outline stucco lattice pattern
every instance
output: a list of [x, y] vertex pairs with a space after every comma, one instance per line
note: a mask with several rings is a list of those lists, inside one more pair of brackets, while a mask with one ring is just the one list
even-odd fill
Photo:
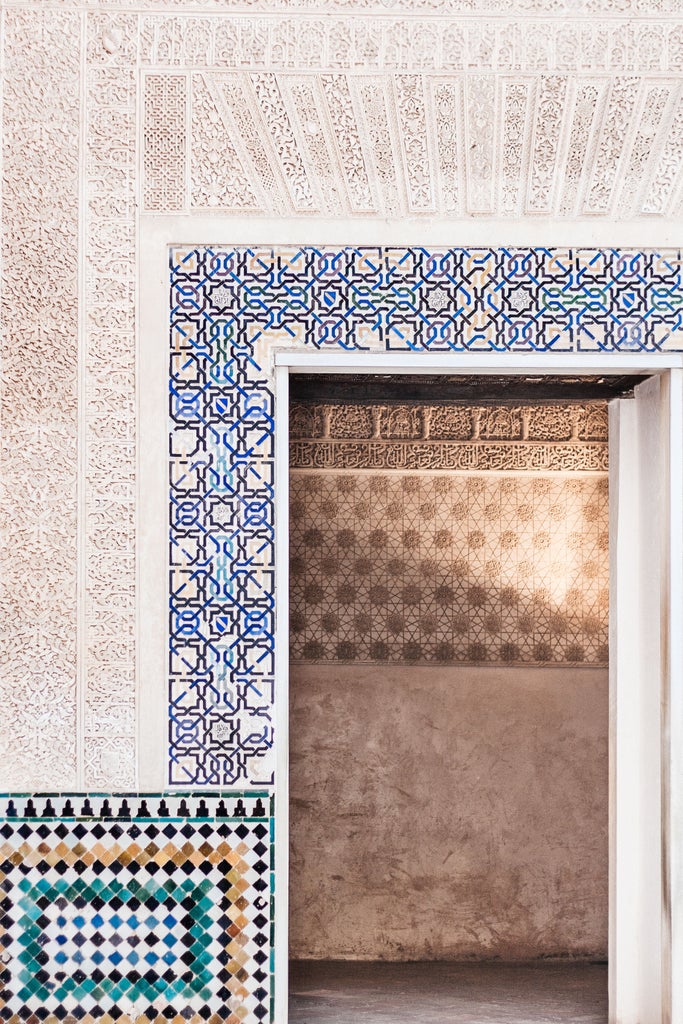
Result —
[[316, 471], [291, 475], [291, 653], [293, 660], [395, 663], [501, 662], [506, 663], [607, 663], [608, 524], [606, 479], [416, 473], [383, 474]]
[[3, 798], [0, 825], [0, 981], [3, 996], [0, 1019], [10, 1024], [34, 1020], [159, 1024], [172, 1019], [196, 1023], [254, 1024], [270, 1018], [271, 877], [273, 864], [270, 802], [266, 794], [203, 796], [70, 795]]

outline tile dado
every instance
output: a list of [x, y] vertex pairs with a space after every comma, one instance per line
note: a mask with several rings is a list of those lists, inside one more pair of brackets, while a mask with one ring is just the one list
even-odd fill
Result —
[[134, 1024], [171, 1021], [188, 1024], [254, 1024], [271, 1018], [273, 859], [272, 799], [266, 792], [241, 793], [105, 794], [15, 794], [0, 796], [0, 1019], [10, 1024], [29, 1021]]

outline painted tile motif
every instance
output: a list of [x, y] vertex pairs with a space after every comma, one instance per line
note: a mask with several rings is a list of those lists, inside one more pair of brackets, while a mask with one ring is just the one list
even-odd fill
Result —
[[445, 352], [683, 352], [683, 296], [680, 252], [548, 249], [264, 248], [183, 247], [171, 249], [170, 464], [170, 719], [169, 780], [172, 785], [270, 784], [273, 777], [274, 568], [273, 547], [273, 424], [272, 351], [276, 346], [385, 351]]
[[0, 797], [0, 1019], [9, 1023], [44, 1020], [149, 1024], [171, 1021], [193, 1024], [252, 1024], [271, 1019], [272, 820], [269, 794], [251, 794]]

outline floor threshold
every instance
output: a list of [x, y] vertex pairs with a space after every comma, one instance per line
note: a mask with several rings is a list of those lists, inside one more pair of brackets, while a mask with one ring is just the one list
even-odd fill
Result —
[[441, 962], [389, 963], [346, 961], [301, 961], [290, 964], [289, 1024], [466, 1024], [607, 1024], [607, 964], [590, 961], [458, 964]]

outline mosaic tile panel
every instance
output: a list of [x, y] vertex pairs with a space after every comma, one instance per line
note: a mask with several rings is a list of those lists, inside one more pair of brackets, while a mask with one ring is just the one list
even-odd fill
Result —
[[103, 795], [0, 796], [0, 984], [2, 988], [0, 1019], [11, 1024], [33, 1020], [157, 1024], [170, 1020], [201, 1024], [254, 1024], [271, 1019], [272, 809], [268, 793], [243, 794]]
[[445, 352], [646, 352], [683, 351], [683, 296], [680, 252], [552, 249], [260, 248], [171, 248], [170, 479], [170, 719], [169, 782], [173, 785], [269, 784], [273, 777], [272, 703], [274, 679], [273, 432], [272, 350], [278, 346], [386, 351]]

